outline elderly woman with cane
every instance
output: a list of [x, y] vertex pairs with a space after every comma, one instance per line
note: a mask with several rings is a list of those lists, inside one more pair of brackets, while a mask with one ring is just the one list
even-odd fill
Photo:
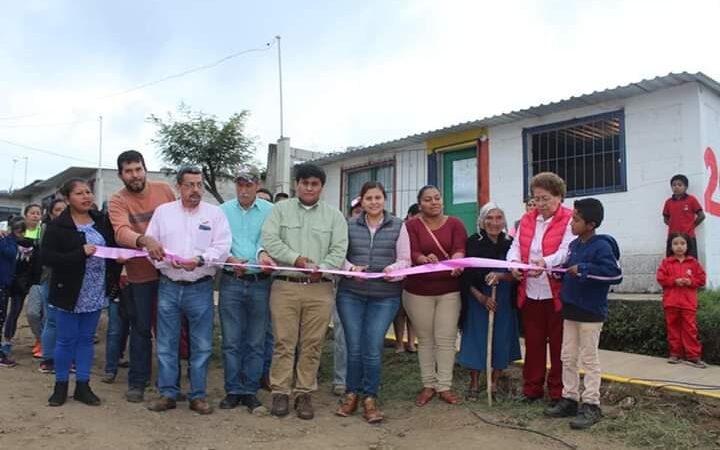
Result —
[[[518, 334], [518, 325], [514, 307], [515, 291], [514, 278], [510, 272], [497, 269], [474, 268], [465, 270], [461, 280], [463, 299], [463, 307], [461, 316], [462, 338], [458, 361], [460, 365], [470, 369], [471, 378], [466, 394], [466, 400], [475, 401], [479, 396], [479, 372], [486, 370], [487, 355], [491, 355], [491, 374], [487, 374], [492, 394], [496, 391], [496, 383], [503, 370], [507, 368], [511, 362], [521, 358]], [[504, 211], [491, 201], [481, 208], [477, 222], [477, 232], [468, 238], [466, 245], [466, 256], [493, 259], [504, 261], [512, 241], [505, 233], [506, 221]]]

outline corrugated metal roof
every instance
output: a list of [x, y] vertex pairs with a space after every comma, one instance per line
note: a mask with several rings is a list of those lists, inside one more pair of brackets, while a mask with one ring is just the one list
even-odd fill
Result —
[[700, 72], [693, 74], [685, 72], [681, 72], [644, 80], [626, 85], [594, 92], [528, 108], [488, 117], [478, 120], [461, 123], [438, 129], [407, 136], [403, 138], [384, 142], [370, 146], [332, 154], [315, 160], [312, 162], [324, 164], [348, 158], [377, 153], [411, 145], [424, 143], [428, 139], [454, 133], [485, 127], [490, 127], [508, 124], [522, 120], [540, 117], [563, 111], [590, 106], [610, 101], [627, 98], [677, 86], [691, 82], [697, 82], [720, 95], [720, 83]]

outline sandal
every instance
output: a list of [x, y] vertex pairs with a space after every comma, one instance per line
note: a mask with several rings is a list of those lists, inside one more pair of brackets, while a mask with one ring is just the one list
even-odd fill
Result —
[[455, 393], [450, 390], [445, 391], [441, 392], [438, 395], [442, 400], [449, 404], [454, 405], [458, 405], [462, 403], [462, 401]]
[[423, 388], [420, 392], [416, 399], [415, 404], [418, 408], [426, 405], [435, 395], [436, 391], [432, 388]]

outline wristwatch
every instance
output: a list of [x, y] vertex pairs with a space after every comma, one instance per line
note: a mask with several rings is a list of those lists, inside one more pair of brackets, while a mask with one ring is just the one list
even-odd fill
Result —
[[198, 255], [197, 257], [198, 261], [197, 267], [201, 267], [205, 265], [205, 260], [203, 256], [202, 255]]

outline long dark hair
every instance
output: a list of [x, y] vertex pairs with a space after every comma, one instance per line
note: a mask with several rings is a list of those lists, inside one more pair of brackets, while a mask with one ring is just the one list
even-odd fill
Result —
[[384, 187], [381, 182], [373, 181], [367, 181], [369, 182], [365, 182], [361, 188], [360, 193], [360, 198], [362, 199], [367, 192], [371, 189], [379, 189], [382, 193], [384, 198], [387, 198], [386, 192]]

